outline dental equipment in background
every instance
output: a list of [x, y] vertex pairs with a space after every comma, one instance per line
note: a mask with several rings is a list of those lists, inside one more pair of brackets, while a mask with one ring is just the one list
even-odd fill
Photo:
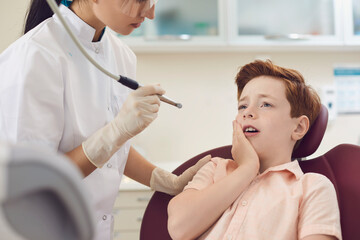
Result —
[[[58, 8], [58, 6], [54, 0], [46, 0], [48, 4], [54, 13], [57, 15], [65, 29], [84, 56], [97, 68], [105, 74], [114, 79], [118, 82], [134, 90], [142, 86], [142, 85], [135, 81], [135, 80], [128, 78], [124, 76], [112, 74], [112, 73], [108, 71], [95, 61], [87, 52], [83, 47], [77, 38], [73, 33], [60, 12]], [[164, 95], [159, 95], [160, 100], [164, 102], [174, 106], [178, 108], [182, 108], [182, 104], [181, 103], [177, 103]]]

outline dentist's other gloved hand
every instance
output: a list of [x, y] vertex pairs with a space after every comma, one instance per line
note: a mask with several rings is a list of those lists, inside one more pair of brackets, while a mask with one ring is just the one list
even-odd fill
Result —
[[188, 182], [192, 180], [193, 177], [201, 167], [207, 163], [211, 160], [211, 155], [208, 155], [198, 161], [195, 165], [189, 168], [185, 171], [179, 176], [176, 175], [160, 168], [155, 168], [152, 173], [150, 181], [150, 186], [153, 190], [166, 193], [170, 195], [175, 195], [181, 192]]
[[111, 157], [125, 142], [145, 129], [157, 116], [160, 105], [160, 101], [158, 95], [162, 95], [166, 93], [159, 85], [150, 85], [141, 87], [129, 94], [128, 98], [127, 98], [115, 119], [97, 131], [81, 144], [84, 152], [87, 157], [96, 167], [101, 168]]

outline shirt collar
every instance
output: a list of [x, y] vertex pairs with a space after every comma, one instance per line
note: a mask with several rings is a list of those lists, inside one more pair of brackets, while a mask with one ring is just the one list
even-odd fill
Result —
[[264, 175], [270, 172], [274, 172], [287, 171], [291, 172], [296, 178], [298, 180], [304, 174], [297, 160], [271, 167], [267, 169], [261, 174], [259, 175]]
[[[85, 22], [67, 7], [61, 4], [60, 5], [59, 10], [62, 15], [75, 35], [79, 38], [84, 40], [91, 43], [95, 34], [96, 30]], [[55, 13], [54, 18], [58, 21], [60, 21], [56, 15]]]

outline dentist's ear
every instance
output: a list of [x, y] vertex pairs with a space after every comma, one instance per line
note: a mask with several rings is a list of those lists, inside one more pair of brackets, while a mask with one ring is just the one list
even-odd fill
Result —
[[303, 115], [297, 118], [297, 125], [292, 134], [292, 139], [296, 141], [302, 139], [309, 129], [310, 123], [308, 117], [304, 115]]

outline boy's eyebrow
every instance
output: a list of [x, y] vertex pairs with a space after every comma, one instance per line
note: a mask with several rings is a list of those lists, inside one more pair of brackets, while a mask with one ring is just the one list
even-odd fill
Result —
[[[269, 98], [275, 100], [276, 100], [276, 98], [270, 95], [266, 94], [259, 94], [257, 95], [261, 98]], [[245, 96], [241, 98], [240, 97], [239, 102], [240, 102], [248, 98], [249, 97]]]
[[241, 98], [240, 98], [238, 102], [240, 102], [246, 99], [248, 97], [246, 96]]

